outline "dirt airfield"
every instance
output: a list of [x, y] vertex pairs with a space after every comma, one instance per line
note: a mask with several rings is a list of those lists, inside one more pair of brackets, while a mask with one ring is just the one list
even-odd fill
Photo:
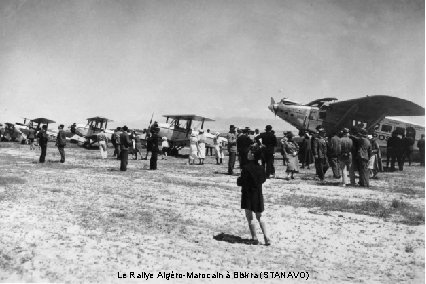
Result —
[[[227, 176], [227, 156], [224, 165], [215, 165], [214, 157], [207, 157], [204, 165], [186, 165], [187, 159], [170, 157], [166, 160], [158, 160], [158, 171], [148, 171], [149, 161], [129, 160], [128, 172], [119, 172], [119, 161], [112, 158], [112, 148], [109, 148], [109, 159], [102, 160], [98, 151], [74, 147], [66, 147], [66, 164], [59, 164], [59, 154], [53, 144], [49, 144], [46, 164], [38, 164], [39, 150], [30, 151], [29, 146], [0, 142], [0, 282], [140, 283], [146, 280], [129, 278], [130, 273], [152, 275], [151, 283], [166, 282], [195, 283], [204, 279], [188, 279], [188, 275], [231, 275], [227, 283], [298, 283], [302, 282], [323, 283], [425, 283], [425, 228], [424, 224], [425, 196], [425, 170], [417, 163], [401, 172], [379, 174], [368, 189], [357, 187], [340, 188], [327, 171], [327, 184], [320, 184], [314, 177], [314, 169], [300, 171], [295, 180], [286, 181], [281, 158], [276, 161], [277, 178], [269, 180], [264, 185], [265, 209], [264, 216], [272, 242], [271, 246], [263, 246], [263, 236], [258, 226], [258, 237], [262, 244], [257, 246], [248, 244], [249, 232], [244, 213], [240, 208], [240, 189], [236, 184], [237, 175]], [[180, 279], [164, 278], [164, 273], [185, 275]], [[249, 272], [248, 278], [233, 277], [240, 272]]]

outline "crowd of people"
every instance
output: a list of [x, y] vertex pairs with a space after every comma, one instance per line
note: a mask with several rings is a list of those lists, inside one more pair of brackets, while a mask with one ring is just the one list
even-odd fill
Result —
[[[298, 138], [291, 132], [284, 132], [283, 138], [279, 142], [271, 125], [267, 125], [262, 133], [257, 129], [253, 132], [249, 127], [240, 129], [231, 124], [225, 140], [218, 131], [214, 134], [213, 145], [207, 146], [207, 140], [203, 130], [193, 130], [190, 135], [188, 165], [194, 165], [197, 159], [199, 165], [203, 165], [207, 154], [213, 149], [217, 165], [223, 165], [225, 146], [228, 153], [228, 174], [233, 176], [237, 159], [240, 171], [238, 174], [237, 185], [241, 187], [241, 209], [244, 209], [252, 239], [251, 244], [259, 244], [257, 237], [253, 215], [255, 215], [264, 236], [264, 245], [270, 245], [271, 241], [268, 236], [265, 223], [262, 218], [264, 207], [262, 188], [263, 183], [268, 179], [277, 177], [274, 162], [278, 148], [282, 156], [286, 174], [285, 180], [295, 179], [295, 175], [305, 168], [309, 169], [313, 163], [316, 176], [320, 182], [324, 183], [326, 171], [331, 168], [333, 179], [338, 179], [341, 186], [356, 186], [369, 187], [371, 178], [376, 178], [379, 172], [383, 172], [382, 154], [378, 143], [373, 133], [368, 134], [365, 129], [355, 127], [351, 129], [345, 128], [327, 138], [325, 129], [319, 125], [314, 132], [300, 132]], [[138, 158], [147, 160], [150, 154], [150, 169], [156, 171], [158, 156], [161, 152], [162, 159], [167, 159], [170, 147], [167, 137], [159, 137], [159, 126], [155, 122], [146, 133], [146, 154], [143, 158], [141, 139], [134, 131], [129, 131], [127, 126], [117, 127], [111, 137], [111, 142], [114, 147], [113, 156], [120, 161], [120, 171], [127, 171], [129, 153], [136, 161]], [[396, 171], [395, 162], [398, 166], [398, 170], [402, 171], [405, 160], [411, 165], [413, 151], [414, 139], [394, 132], [387, 142], [387, 168], [391, 171]], [[39, 163], [45, 162], [46, 152], [48, 140], [47, 127], [43, 126], [39, 131], [31, 130], [28, 136], [30, 143], [30, 149], [34, 149], [34, 141], [37, 137], [41, 152]], [[65, 163], [65, 153], [66, 139], [63, 125], [59, 125], [56, 144], [61, 157], [60, 162]], [[103, 130], [97, 136], [101, 158], [106, 160], [108, 140]], [[423, 134], [417, 144], [421, 157], [421, 165], [424, 165], [425, 138]], [[356, 172], [360, 178], [356, 184]]]

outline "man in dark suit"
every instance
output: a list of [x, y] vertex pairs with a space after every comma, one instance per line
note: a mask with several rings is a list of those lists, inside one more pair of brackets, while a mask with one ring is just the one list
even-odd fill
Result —
[[47, 125], [43, 125], [41, 130], [37, 133], [38, 143], [41, 149], [41, 154], [39, 160], [40, 163], [44, 163], [45, 161], [46, 154], [47, 150], [48, 136], [46, 130], [47, 132]]
[[120, 135], [120, 156], [121, 162], [120, 167], [120, 171], [127, 171], [128, 159], [129, 146], [131, 145], [131, 140], [130, 142], [129, 136], [127, 132], [128, 128], [127, 126], [124, 126]]
[[58, 128], [58, 132], [56, 140], [56, 145], [57, 147], [61, 157], [60, 162], [63, 163], [65, 162], [65, 153], [64, 148], [66, 145], [66, 138], [64, 130], [63, 131], [64, 126], [62, 123]]
[[270, 174], [274, 174], [274, 158], [275, 148], [277, 145], [277, 140], [275, 135], [272, 131], [272, 126], [270, 125], [266, 125], [265, 130], [266, 131], [262, 133], [255, 137], [255, 140], [257, 144], [261, 146], [263, 154], [264, 161], [262, 161], [262, 164], [265, 170], [266, 178], [270, 178]]

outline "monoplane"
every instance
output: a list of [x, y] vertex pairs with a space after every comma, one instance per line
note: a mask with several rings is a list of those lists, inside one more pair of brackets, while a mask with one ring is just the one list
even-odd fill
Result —
[[[424, 116], [426, 112], [424, 108], [410, 101], [396, 97], [380, 95], [376, 95], [341, 101], [339, 101], [335, 98], [328, 98], [318, 99], [306, 104], [300, 104], [285, 98], [277, 103], [271, 97], [271, 103], [268, 107], [273, 113], [300, 130], [309, 131], [315, 131], [317, 126], [321, 125], [325, 128], [327, 135], [331, 135], [345, 127], [349, 129], [353, 127], [362, 125], [366, 130], [379, 136], [381, 146], [384, 146], [387, 139], [393, 131], [397, 130], [399, 134], [412, 136], [416, 140], [420, 139], [420, 135], [424, 133], [424, 127], [404, 122], [398, 123], [398, 120], [394, 119], [384, 118], [387, 116]], [[386, 136], [383, 132], [387, 132]]]

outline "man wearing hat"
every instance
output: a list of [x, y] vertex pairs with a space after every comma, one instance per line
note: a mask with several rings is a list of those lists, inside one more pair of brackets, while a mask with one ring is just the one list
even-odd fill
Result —
[[128, 160], [129, 147], [131, 144], [131, 140], [130, 142], [129, 136], [127, 132], [128, 128], [127, 126], [123, 126], [122, 129], [122, 131], [120, 135], [120, 158], [121, 162], [120, 167], [120, 171], [125, 171], [127, 170]]
[[328, 152], [327, 150], [330, 165], [333, 173], [333, 177], [336, 179], [340, 179], [341, 177], [340, 173], [338, 157], [340, 153], [341, 149], [341, 142], [337, 132], [335, 132], [333, 136], [329, 139], [328, 148]]
[[227, 133], [228, 146], [227, 144], [229, 156], [228, 165], [228, 174], [231, 175], [233, 174], [233, 171], [235, 164], [237, 152], [237, 136], [236, 129], [234, 125], [230, 125], [230, 129], [228, 135]]
[[120, 141], [121, 129], [122, 128], [118, 127], [114, 130], [114, 132], [111, 137], [111, 141], [114, 147], [114, 155], [118, 161], [120, 158]]
[[44, 163], [45, 161], [46, 154], [47, 150], [48, 136], [46, 130], [47, 132], [47, 125], [43, 125], [41, 129], [37, 134], [38, 144], [40, 146], [41, 150], [41, 154], [39, 160], [40, 163]]
[[357, 158], [359, 170], [359, 184], [364, 187], [369, 187], [369, 171], [368, 166], [369, 160], [372, 154], [372, 149], [371, 144], [368, 138], [367, 137], [367, 132], [364, 128], [359, 130], [360, 137], [358, 140], [358, 145]]
[[345, 186], [349, 184], [348, 177], [348, 172], [351, 168], [352, 162], [352, 155], [353, 143], [351, 139], [349, 137], [349, 129], [345, 127], [342, 131], [342, 136], [340, 139], [340, 152], [338, 156], [340, 169], [342, 178], [342, 186]]
[[66, 138], [64, 130], [63, 131], [64, 125], [62, 124], [58, 126], [58, 132], [56, 140], [56, 146], [57, 146], [61, 157], [60, 162], [63, 163], [65, 162], [65, 153], [64, 148], [66, 145]]
[[274, 174], [274, 158], [275, 148], [277, 145], [277, 140], [275, 135], [272, 131], [272, 126], [270, 125], [266, 125], [265, 130], [266, 131], [258, 135], [255, 139], [258, 145], [260, 145], [262, 148], [263, 155], [264, 161], [262, 161], [264, 169], [265, 169], [266, 178], [270, 178], [270, 174]]
[[325, 138], [325, 129], [321, 127], [320, 127], [316, 129], [318, 130], [318, 135], [317, 137], [314, 141], [313, 143], [313, 147], [312, 151], [315, 159], [315, 163], [316, 173], [321, 181], [324, 181], [324, 177], [327, 170], [329, 166], [328, 164], [327, 157], [327, 142]]
[[242, 129], [242, 133], [237, 139], [237, 147], [239, 158], [240, 164], [240, 168], [241, 170], [243, 166], [247, 164], [247, 155], [249, 151], [249, 149], [253, 142], [252, 141], [248, 135], [250, 130], [247, 126], [246, 128]]

